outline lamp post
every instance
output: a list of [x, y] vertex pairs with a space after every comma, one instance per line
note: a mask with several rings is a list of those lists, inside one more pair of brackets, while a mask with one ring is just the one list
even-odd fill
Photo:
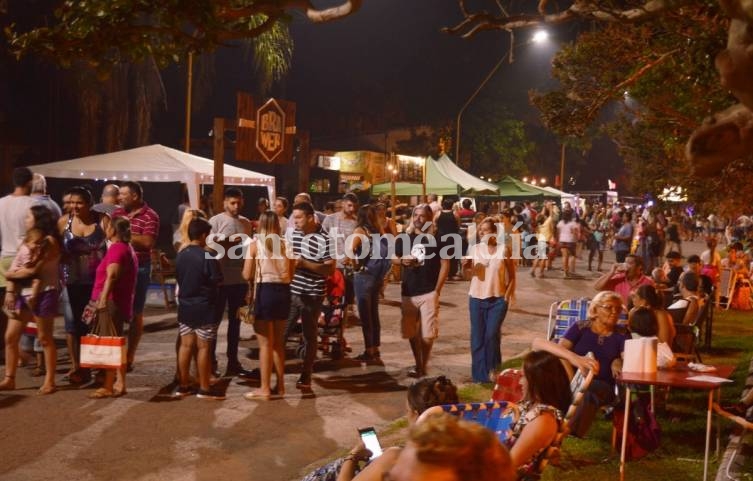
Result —
[[389, 171], [391, 186], [390, 184], [391, 200], [391, 209], [392, 219], [395, 219], [396, 215], [396, 179], [398, 172], [396, 165], [396, 157], [394, 153], [391, 156], [391, 160], [388, 166], [388, 171]]
[[[461, 118], [465, 110], [500, 68], [506, 59], [511, 64], [514, 60], [514, 46], [512, 32], [511, 33], [511, 40], [509, 49], [498, 61], [472, 94], [462, 106], [456, 118], [455, 162], [459, 164], [460, 160]], [[529, 41], [523, 43], [522, 45], [533, 43], [539, 44], [547, 41], [549, 36], [548, 32], [544, 30], [537, 30]]]

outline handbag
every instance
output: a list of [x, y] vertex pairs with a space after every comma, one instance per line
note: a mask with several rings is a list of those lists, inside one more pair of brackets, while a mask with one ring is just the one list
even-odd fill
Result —
[[97, 310], [97, 321], [94, 325], [90, 334], [81, 337], [80, 360], [81, 367], [88, 368], [117, 369], [126, 363], [126, 345], [124, 336], [118, 336], [112, 320], [113, 307], [108, 303], [108, 309]]
[[255, 270], [254, 279], [248, 283], [249, 293], [251, 300], [247, 305], [239, 307], [236, 315], [239, 320], [246, 324], [253, 324], [255, 321], [255, 311], [256, 295], [255, 291], [258, 283], [261, 279], [259, 258], [255, 256]]

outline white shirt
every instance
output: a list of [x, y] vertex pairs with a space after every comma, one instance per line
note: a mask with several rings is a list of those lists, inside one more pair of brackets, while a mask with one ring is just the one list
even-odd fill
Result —
[[0, 255], [3, 257], [13, 257], [17, 254], [18, 248], [23, 241], [27, 230], [25, 223], [30, 208], [35, 202], [33, 198], [27, 195], [18, 196], [12, 195], [8, 195], [0, 199], [0, 234], [1, 242]]

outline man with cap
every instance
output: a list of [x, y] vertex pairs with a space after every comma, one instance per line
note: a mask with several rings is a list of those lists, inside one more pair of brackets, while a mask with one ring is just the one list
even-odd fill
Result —
[[666, 260], [663, 269], [667, 276], [669, 288], [676, 288], [680, 276], [683, 272], [682, 260], [683, 256], [677, 251], [670, 251], [666, 256]]

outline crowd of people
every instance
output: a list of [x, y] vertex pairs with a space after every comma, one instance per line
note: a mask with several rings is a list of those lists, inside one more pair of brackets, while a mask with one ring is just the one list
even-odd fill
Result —
[[[220, 322], [227, 318], [225, 377], [257, 378], [260, 387], [243, 394], [247, 400], [266, 400], [285, 396], [285, 341], [299, 331], [302, 345], [302, 365], [296, 388], [310, 391], [317, 352], [320, 316], [331, 279], [337, 275], [345, 282], [341, 308], [361, 323], [364, 351], [353, 358], [364, 363], [381, 363], [380, 299], [388, 276], [401, 279], [400, 330], [414, 357], [408, 375], [419, 379], [408, 391], [410, 434], [406, 447], [393, 449], [361, 468], [370, 455], [361, 443], [346, 457], [329, 467], [338, 480], [400, 479], [420, 465], [430, 479], [466, 479], [473, 463], [492, 463], [500, 479], [527, 479], [538, 471], [552, 442], [564, 429], [577, 436], [585, 436], [599, 408], [614, 404], [625, 341], [632, 336], [653, 336], [670, 351], [685, 349], [678, 341], [678, 327], [696, 324], [706, 304], [719, 304], [722, 295], [736, 308], [751, 308], [747, 240], [752, 223], [739, 218], [732, 229], [716, 216], [690, 229], [685, 212], [657, 212], [613, 206], [544, 203], [539, 212], [531, 202], [492, 206], [476, 211], [468, 198], [460, 203], [430, 195], [427, 203], [416, 204], [406, 218], [387, 216], [388, 206], [382, 201], [362, 205], [358, 196], [348, 193], [326, 214], [316, 210], [308, 194], [258, 201], [258, 219], [242, 216], [245, 200], [241, 189], [229, 188], [224, 191], [222, 211], [214, 214], [183, 205], [174, 238], [177, 280], [176, 397], [195, 395], [203, 399], [225, 399], [216, 385], [220, 375], [216, 345]], [[54, 318], [62, 311], [70, 369], [62, 380], [76, 385], [91, 382], [94, 373], [81, 366], [81, 338], [93, 329], [87, 312], [92, 309], [111, 321], [114, 335], [127, 337], [126, 361], [121, 368], [101, 370], [91, 399], [126, 395], [126, 374], [136, 368], [145, 303], [160, 223], [158, 214], [148, 206], [138, 182], [105, 185], [99, 204], [85, 186], [65, 190], [62, 208], [46, 193], [45, 178], [19, 167], [13, 173], [14, 191], [0, 200], [0, 280], [4, 289], [3, 308], [9, 319], [5, 335], [5, 368], [0, 390], [15, 390], [17, 369], [29, 349], [37, 352], [37, 374], [44, 377], [38, 394], [55, 393], [57, 353], [53, 335]], [[501, 328], [515, 295], [518, 271], [527, 267], [533, 279], [550, 275], [559, 261], [564, 278], [576, 277], [576, 262], [588, 251], [588, 270], [600, 271], [586, 318], [572, 325], [558, 342], [536, 340], [524, 361], [522, 412], [506, 447], [472, 425], [437, 415], [438, 405], [458, 402], [455, 386], [443, 376], [427, 377], [433, 346], [440, 332], [439, 305], [446, 280], [467, 280], [472, 382], [485, 383], [493, 379], [501, 364]], [[561, 360], [597, 374], [581, 404], [565, 429], [564, 414], [573, 399]], [[240, 361], [240, 308], [248, 306], [259, 348], [259, 369], [247, 371]], [[686, 259], [682, 254], [682, 241], [707, 233], [707, 250]], [[720, 294], [721, 272], [725, 267], [734, 272], [730, 292]], [[613, 250], [617, 261], [603, 270], [604, 251]], [[720, 241], [727, 244], [725, 259], [716, 248]], [[475, 447], [473, 453], [462, 450], [457, 440]], [[21, 342], [34, 324], [33, 342]], [[628, 323], [619, 322], [626, 311]]]

